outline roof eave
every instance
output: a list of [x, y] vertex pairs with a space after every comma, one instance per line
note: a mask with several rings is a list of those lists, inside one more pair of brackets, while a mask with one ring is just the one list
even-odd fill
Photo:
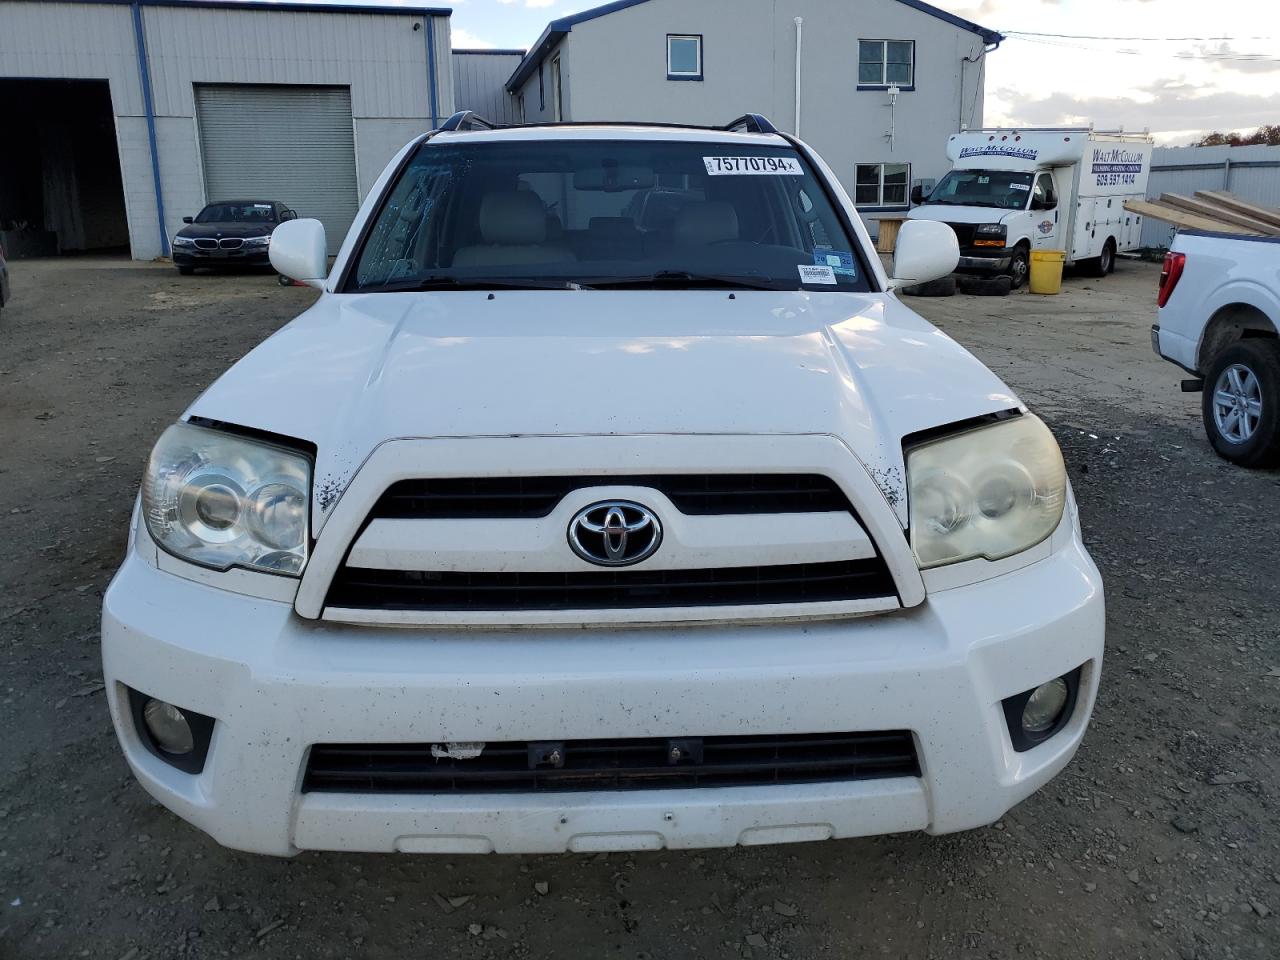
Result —
[[985, 43], [998, 45], [1006, 38], [1000, 33], [948, 12], [921, 0], [898, 0], [902, 3], [926, 14], [942, 20], [952, 25], [976, 34], [982, 38]]

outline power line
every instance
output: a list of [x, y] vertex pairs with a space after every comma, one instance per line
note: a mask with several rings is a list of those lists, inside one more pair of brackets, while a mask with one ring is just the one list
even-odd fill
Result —
[[1108, 50], [1081, 44], [1061, 43], [1032, 36], [1011, 36], [1010, 39], [1067, 49], [1075, 49], [1115, 55], [1148, 56], [1162, 56], [1177, 59], [1212, 62], [1280, 63], [1280, 59], [1269, 54], [1234, 52], [1211, 52], [1193, 53], [1184, 51], [1160, 54], [1153, 54], [1135, 50]]
[[1039, 37], [1104, 41], [1182, 42], [1201, 41], [1271, 40], [1272, 35], [1241, 37], [1222, 36], [1202, 37], [1191, 36], [1181, 37], [1106, 36], [1098, 35], [1079, 35], [1013, 30], [1000, 30], [1002, 34], [1024, 37]]

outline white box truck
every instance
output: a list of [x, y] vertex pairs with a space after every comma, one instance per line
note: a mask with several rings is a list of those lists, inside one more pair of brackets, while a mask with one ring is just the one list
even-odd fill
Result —
[[1111, 273], [1117, 253], [1139, 248], [1142, 218], [1123, 209], [1126, 199], [1145, 199], [1154, 142], [1148, 133], [1101, 132], [1086, 128], [987, 129], [952, 134], [946, 149], [952, 168], [925, 197], [919, 186], [913, 190], [910, 218], [947, 222], [955, 231], [962, 251], [957, 273], [1009, 277], [1013, 289], [1027, 280], [1032, 249], [1065, 250], [1067, 264], [1077, 264], [1096, 277]]

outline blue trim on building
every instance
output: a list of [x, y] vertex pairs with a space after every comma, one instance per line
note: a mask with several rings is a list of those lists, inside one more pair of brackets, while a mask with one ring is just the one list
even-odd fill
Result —
[[[856, 87], [857, 91], [875, 91], [886, 92], [893, 84], [858, 84]], [[897, 85], [899, 92], [905, 93], [916, 91], [916, 87], [913, 83], [912, 85]]]
[[148, 136], [158, 221], [161, 255], [166, 257], [171, 253], [167, 230], [158, 152], [154, 107], [146, 44], [140, 2], [132, 2], [131, 9], [135, 38], [135, 45], [141, 83]]
[[541, 65], [547, 54], [572, 30], [573, 26], [625, 9], [645, 3], [650, 0], [616, 0], [610, 3], [552, 21], [528, 52], [507, 83], [506, 89], [513, 93], [531, 76], [535, 68]]
[[[650, 1], [646, 0], [616, 0], [610, 3], [550, 22], [545, 30], [507, 81], [506, 88], [510, 93], [516, 93], [550, 51], [578, 24], [599, 18]], [[1002, 34], [956, 16], [920, 0], [895, 0], [921, 12], [978, 35], [988, 44], [1000, 44], [1005, 38]]]
[[528, 52], [526, 49], [503, 49], [481, 48], [455, 48], [452, 49], [452, 54], [472, 56], [518, 56], [523, 58]]
[[429, 15], [426, 19], [426, 36], [429, 79], [429, 94], [432, 130], [439, 126], [439, 114], [437, 90], [437, 80], [434, 18]]
[[988, 44], [999, 44], [1006, 38], [999, 32], [987, 29], [973, 22], [949, 13], [921, 0], [897, 0], [897, 1], [929, 15], [942, 20], [955, 26], [977, 34]]
[[57, 0], [64, 3], [121, 5], [184, 8], [281, 11], [287, 12], [340, 13], [366, 13], [420, 16], [424, 14], [434, 16], [452, 16], [451, 8], [396, 6], [366, 6], [344, 3], [289, 2], [285, 0], [265, 2], [261, 0]]

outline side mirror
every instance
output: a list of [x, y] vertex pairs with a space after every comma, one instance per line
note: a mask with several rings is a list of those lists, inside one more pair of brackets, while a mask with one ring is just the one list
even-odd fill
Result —
[[184, 224], [192, 224], [194, 221], [194, 217], [190, 216], [186, 216], [181, 219]]
[[957, 237], [953, 229], [945, 223], [926, 220], [907, 220], [901, 227], [897, 239], [889, 283], [889, 290], [928, 282], [951, 274], [957, 268], [960, 253]]
[[285, 209], [281, 215], [281, 222], [291, 221], [297, 219], [297, 213], [291, 209]]
[[911, 203], [918, 205], [924, 203], [927, 198], [923, 191], [922, 186], [918, 185], [911, 188], [910, 197]]
[[269, 249], [270, 262], [275, 270], [282, 275], [312, 287], [323, 288], [328, 271], [327, 243], [324, 226], [316, 219], [295, 219], [277, 226], [272, 234]]

